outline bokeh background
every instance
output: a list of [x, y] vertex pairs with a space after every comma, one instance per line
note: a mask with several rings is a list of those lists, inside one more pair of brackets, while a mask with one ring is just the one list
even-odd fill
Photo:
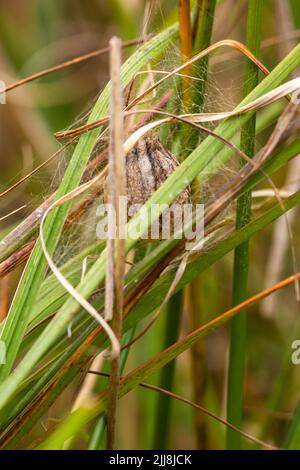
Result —
[[[9, 84], [38, 71], [98, 48], [107, 46], [110, 37], [116, 33], [125, 40], [141, 36], [145, 22], [145, 0], [1, 0], [0, 29], [0, 79]], [[74, 126], [87, 113], [109, 77], [107, 54], [56, 73], [12, 91], [6, 96], [7, 104], [0, 106], [0, 190], [4, 190], [46, 159], [60, 147], [53, 133]], [[299, 305], [295, 299], [294, 289], [290, 287], [276, 296], [271, 304], [267, 302], [253, 307], [249, 316], [248, 363], [245, 400], [247, 429], [257, 435], [257, 421], [271, 428], [274, 438], [287, 427], [299, 394], [299, 367], [291, 365], [291, 341], [300, 338]], [[298, 41], [300, 24], [300, 9], [298, 0], [265, 0], [263, 42], [261, 61], [271, 70]], [[121, 400], [118, 429], [118, 448], [152, 448], [154, 443], [157, 423], [157, 394], [147, 390], [136, 390]], [[1, 222], [1, 237], [43, 201], [58, 184], [69, 156], [66, 152], [0, 201], [0, 218], [17, 208], [24, 205], [22, 210]], [[224, 448], [224, 426], [181, 403], [173, 401], [169, 441], [173, 448]], [[200, 372], [203, 380], [201, 392], [203, 404], [220, 416], [224, 415], [228, 327], [220, 329], [197, 349], [203, 359]], [[210, 63], [209, 88], [207, 92], [207, 109], [222, 110], [233, 108], [242, 95], [242, 58], [238, 55], [227, 50], [214, 55]], [[232, 255], [228, 255], [202, 275], [199, 305], [205, 321], [224, 311], [231, 305], [231, 290]], [[276, 273], [280, 278], [292, 272], [291, 248], [287, 246], [280, 266], [272, 264], [271, 250], [274, 229], [273, 225], [252, 240], [251, 253], [249, 294], [258, 292], [272, 282], [267, 273]], [[246, 1], [224, 0], [218, 2], [213, 33], [213, 42], [226, 37], [245, 41]], [[165, 320], [163, 316], [144, 338], [142, 344], [137, 343], [130, 354], [126, 371], [162, 350]], [[157, 0], [152, 6], [147, 22], [147, 32], [158, 31], [177, 19], [177, 0]], [[191, 353], [187, 352], [177, 360], [174, 391], [192, 399], [195, 391]], [[80, 383], [79, 379], [63, 395], [52, 408], [47, 420], [61, 420], [76, 394]], [[4, 317], [7, 306], [3, 299], [10, 299], [21, 273], [21, 266], [10, 274], [9, 287], [5, 279], [1, 281], [1, 312]], [[280, 187], [288, 178], [297, 186], [300, 174], [286, 168], [275, 177], [275, 183]], [[164, 60], [168, 69], [180, 61], [178, 45], [174, 45], [174, 52]], [[295, 246], [299, 247], [299, 210], [292, 219]], [[192, 329], [187, 305], [181, 328], [183, 334]], [[257, 148], [264, 143], [270, 128], [258, 137]], [[276, 400], [276, 411], [268, 408], [268, 402]], [[130, 54], [131, 48], [124, 51], [124, 59]], [[37, 438], [40, 430], [38, 425], [34, 432]], [[158, 376], [152, 378], [152, 383], [158, 383]]]

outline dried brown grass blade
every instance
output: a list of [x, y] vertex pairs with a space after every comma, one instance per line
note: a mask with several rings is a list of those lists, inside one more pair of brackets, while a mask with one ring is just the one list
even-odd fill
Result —
[[265, 75], [269, 73], [268, 69], [257, 59], [245, 45], [237, 41], [229, 39], [225, 39], [227, 40], [222, 40], [212, 45], [195, 55], [190, 59], [188, 60], [182, 65], [172, 70], [172, 71], [142, 93], [129, 103], [130, 108], [140, 102], [143, 98], [166, 80], [187, 67], [191, 65], [195, 62], [201, 59], [210, 53], [216, 50], [221, 47], [227, 46], [235, 49], [239, 51], [246, 56], [262, 70]]
[[[256, 438], [249, 434], [236, 427], [230, 423], [226, 420], [220, 417], [206, 408], [193, 402], [190, 400], [169, 390], [150, 384], [143, 382], [138, 384], [140, 387], [148, 389], [165, 395], [171, 398], [179, 401], [199, 410], [203, 413], [224, 425], [234, 430], [247, 439], [258, 444], [263, 447], [272, 450], [281, 450], [281, 449], [268, 443]], [[91, 374], [103, 377], [109, 377], [109, 374], [103, 373], [92, 369], [87, 372]]]
[[[80, 56], [74, 58], [59, 64], [36, 73], [23, 79], [9, 85], [3, 90], [2, 90], [0, 94], [8, 92], [14, 89], [45, 76], [69, 67], [100, 56], [109, 52], [109, 47], [105, 47]], [[122, 45], [124, 48], [140, 44], [144, 42], [146, 38], [138, 38], [127, 41], [125, 41]], [[152, 35], [147, 35], [148, 40]]]

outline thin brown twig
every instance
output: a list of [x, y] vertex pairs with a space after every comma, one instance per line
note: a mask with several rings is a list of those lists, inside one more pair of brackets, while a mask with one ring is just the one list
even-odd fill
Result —
[[182, 402], [198, 410], [229, 428], [233, 429], [245, 438], [262, 446], [271, 450], [281, 450], [281, 449], [273, 445], [263, 441], [243, 431], [230, 423], [226, 420], [220, 417], [211, 411], [204, 407], [196, 403], [195, 403], [188, 399], [172, 392], [161, 388], [156, 386], [145, 383], [141, 383], [140, 386], [166, 395], [172, 398]]
[[[277, 447], [263, 441], [243, 431], [230, 423], [226, 420], [220, 417], [211, 411], [201, 405], [197, 404], [192, 401], [173, 392], [157, 386], [143, 382], [137, 384], [143, 388], [144, 388], [163, 394], [188, 405], [198, 410], [229, 428], [233, 429], [245, 438], [262, 446], [271, 450], [282, 450]], [[88, 370], [88, 373], [103, 377], [110, 378], [109, 374], [92, 370]]]
[[15, 183], [5, 190], [0, 193], [0, 198], [6, 195], [17, 187], [28, 179], [45, 166], [52, 161], [59, 155], [60, 155], [63, 150], [72, 143], [72, 139], [71, 141], [66, 143], [53, 154], [39, 165]]
[[[94, 58], [100, 56], [109, 52], [109, 46], [104, 48], [98, 49], [83, 55], [74, 58], [59, 64], [36, 73], [9, 85], [3, 90], [0, 93], [6, 93], [16, 88], [42, 77], [58, 71]], [[145, 40], [144, 36], [143, 38], [138, 38], [126, 41], [121, 46], [125, 48], [143, 43]], [[147, 39], [151, 38], [152, 35], [147, 35]]]

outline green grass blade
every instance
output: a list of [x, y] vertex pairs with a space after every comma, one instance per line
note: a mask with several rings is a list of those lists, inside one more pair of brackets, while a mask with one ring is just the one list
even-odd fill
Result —
[[286, 448], [290, 450], [299, 450], [300, 448], [300, 402], [298, 402], [294, 414], [293, 419], [291, 423], [287, 437], [284, 444], [284, 448]]
[[[193, 47], [193, 53], [196, 54], [205, 49], [211, 44], [211, 39], [214, 20], [214, 16], [216, 4], [216, 0], [200, 0], [200, 8], [196, 35]], [[202, 113], [205, 102], [205, 95], [208, 72], [208, 66], [209, 58], [207, 55], [198, 63], [193, 66], [193, 75], [197, 76], [201, 81], [197, 81], [193, 88], [193, 93], [191, 101], [190, 112], [197, 113]], [[181, 139], [183, 143], [183, 149], [191, 149], [195, 148], [199, 140], [199, 136], [205, 137], [204, 134], [195, 129], [183, 124], [182, 127], [182, 134]]]
[[[232, 320], [230, 345], [228, 379], [227, 400], [227, 420], [237, 427], [241, 426], [242, 420], [244, 376], [246, 345], [246, 314], [244, 313]], [[249, 252], [248, 241], [236, 248], [234, 256], [233, 299], [232, 298], [233, 305], [237, 305], [245, 299], [247, 295]], [[246, 44], [249, 50], [257, 57], [259, 57], [260, 51], [260, 42], [263, 4], [262, 0], [249, 0], [248, 7], [247, 30], [247, 37]], [[250, 157], [254, 156], [255, 150], [256, 120], [254, 115], [241, 129], [241, 141], [240, 148], [244, 152]], [[251, 215], [251, 192], [246, 192], [237, 199], [236, 224], [238, 230], [249, 222]], [[258, 85], [258, 71], [256, 66], [251, 62], [248, 59], [245, 66], [244, 81], [244, 96], [246, 96]], [[241, 445], [241, 435], [229, 428], [227, 430], [227, 449], [240, 449]], [[241, 165], [247, 163], [242, 160]]]
[[[156, 424], [154, 432], [153, 445], [153, 449], [167, 449], [169, 434], [170, 434], [171, 402], [170, 398], [165, 395], [159, 395], [157, 399], [155, 414], [156, 414], [155, 420]], [[169, 302], [166, 314], [167, 314], [166, 324], [165, 326], [164, 349], [171, 345], [178, 339], [180, 327], [180, 323], [182, 311], [183, 291], [181, 290], [172, 297]], [[159, 380], [159, 386], [168, 390], [172, 390], [173, 388], [175, 372], [175, 361], [172, 361], [163, 368]]]

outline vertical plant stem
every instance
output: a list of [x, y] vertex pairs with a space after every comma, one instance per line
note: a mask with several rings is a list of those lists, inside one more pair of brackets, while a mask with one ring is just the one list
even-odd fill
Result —
[[[167, 449], [168, 440], [170, 432], [171, 405], [170, 397], [163, 395], [159, 395], [157, 400], [156, 413], [153, 443], [153, 449]], [[183, 291], [179, 291], [169, 300], [167, 311], [167, 318], [165, 330], [165, 335], [163, 348], [166, 348], [177, 341], [179, 334], [182, 309], [182, 303]], [[160, 375], [159, 384], [160, 387], [171, 391], [173, 387], [175, 371], [175, 361], [170, 361], [162, 370]]]
[[[193, 27], [193, 53], [195, 54], [206, 48], [210, 45], [212, 32], [216, 0], [197, 0], [197, 7], [198, 10]], [[204, 345], [202, 341], [196, 344], [191, 350], [192, 370], [194, 398], [197, 403], [202, 404], [205, 386], [204, 367]], [[208, 58], [204, 58], [200, 63], [195, 66], [193, 75], [198, 76], [202, 80], [196, 82], [196, 86], [193, 89], [192, 99], [190, 103], [190, 112], [202, 112], [204, 106], [206, 85], [208, 73]], [[200, 305], [199, 298], [201, 291], [201, 280], [199, 276], [187, 286], [186, 293], [191, 323], [194, 327], [200, 323], [202, 315], [201, 311], [204, 304]], [[183, 125], [183, 131], [182, 136], [183, 148], [188, 153], [189, 149], [196, 147], [199, 139], [199, 131], [190, 127], [188, 129]], [[198, 449], [202, 449], [205, 445], [206, 435], [204, 427], [203, 414], [195, 409], [195, 432]], [[197, 202], [198, 195], [197, 180], [192, 185], [194, 202]]]
[[[212, 33], [216, 0], [198, 0], [198, 13], [195, 18], [192, 37], [193, 41], [193, 54], [196, 54], [208, 47], [210, 45]], [[189, 109], [185, 111], [193, 113], [202, 113], [205, 99], [205, 93], [208, 71], [208, 57], [204, 57], [201, 61], [194, 66], [192, 75], [202, 79], [199, 81], [197, 80], [196, 84], [192, 89], [191, 98], [189, 102]], [[196, 147], [201, 133], [196, 129], [182, 125], [182, 140], [183, 158], [193, 149]]]
[[[246, 312], [231, 321], [231, 329], [227, 397], [227, 420], [237, 427], [241, 427], [243, 402], [243, 393], [245, 362], [246, 338]], [[232, 301], [234, 306], [246, 299], [247, 291], [249, 256], [249, 246], [247, 241], [235, 249], [234, 260], [233, 295]], [[263, 4], [262, 0], [249, 0], [248, 6], [247, 29], [247, 47], [257, 56], [259, 56], [260, 50], [261, 22], [262, 22], [262, 8]], [[241, 150], [249, 156], [253, 156], [255, 151], [255, 115], [241, 128]], [[237, 201], [236, 222], [236, 228], [240, 229], [250, 221], [251, 213], [251, 193], [247, 192], [240, 196]], [[258, 72], [255, 66], [247, 60], [245, 65], [244, 80], [244, 96], [246, 96], [258, 85]], [[227, 449], [239, 449], [241, 446], [241, 438], [239, 434], [228, 428], [226, 437], [227, 443]], [[241, 161], [241, 166], [245, 163]]]
[[[205, 341], [203, 340], [196, 343], [191, 349], [191, 370], [193, 393], [193, 401], [199, 405], [204, 403], [204, 398], [207, 379], [205, 364]], [[204, 292], [201, 276], [198, 276], [190, 282], [186, 288], [187, 306], [192, 330], [198, 327], [198, 325], [205, 322], [204, 307], [209, 307], [209, 301], [203, 299], [202, 293]], [[205, 449], [207, 442], [207, 431], [205, 425], [205, 418], [201, 412], [195, 409], [194, 414], [194, 427], [195, 437], [197, 445], [197, 449]], [[210, 273], [204, 273], [207, 275]]]
[[[170, 432], [171, 404], [169, 396], [160, 395], [157, 400], [153, 442], [153, 449], [166, 449]], [[190, 0], [178, 0], [179, 29], [181, 54], [183, 63], [192, 56], [192, 36], [191, 25]], [[182, 303], [183, 291], [180, 291], [169, 300], [167, 311], [167, 319], [165, 329], [164, 348], [166, 348], [178, 339], [182, 307]], [[161, 372], [159, 382], [161, 387], [171, 391], [174, 382], [175, 366], [175, 361], [171, 361]], [[190, 92], [191, 88], [191, 79], [188, 77], [183, 77], [182, 82], [182, 106], [183, 110], [189, 110], [191, 96]], [[191, 75], [191, 68], [190, 66], [182, 70], [185, 75]]]
[[[180, 44], [182, 59], [183, 63], [192, 57], [192, 38], [190, 8], [190, 0], [178, 0], [179, 24]], [[187, 77], [183, 77], [182, 84], [182, 90], [183, 102], [186, 107], [188, 107], [190, 99], [190, 84], [191, 80]], [[187, 66], [187, 67], [183, 69], [183, 73], [187, 75], [191, 75], [191, 66]]]
[[[196, 54], [209, 46], [211, 42], [212, 31], [213, 27], [215, 9], [216, 5], [216, 0], [198, 0], [199, 9], [199, 13], [193, 29], [193, 53]], [[197, 86], [197, 93], [195, 93], [195, 98], [197, 98], [196, 106], [200, 109], [202, 109], [204, 101], [205, 84], [206, 84], [208, 68], [208, 57], [204, 57], [200, 62], [201, 66], [200, 73], [197, 74], [202, 80]]]
[[[104, 413], [98, 417], [91, 435], [88, 445], [88, 450], [99, 450], [103, 448], [104, 432], [105, 432], [107, 421]], [[126, 362], [131, 348], [126, 348], [121, 352], [120, 359], [120, 370], [121, 375], [125, 367]], [[123, 335], [122, 342], [124, 344], [126, 344], [132, 340], [134, 336], [135, 332], [135, 328], [128, 331]]]
[[[124, 295], [125, 251], [124, 229], [126, 222], [121, 215], [121, 209], [120, 207], [121, 199], [125, 194], [125, 162], [123, 154], [123, 114], [122, 91], [121, 77], [120, 73], [121, 69], [121, 51], [122, 47], [120, 38], [113, 37], [110, 42], [110, 63], [112, 90], [111, 103], [110, 142], [109, 176], [110, 196], [110, 200], [113, 204], [116, 217], [116, 231], [114, 243], [113, 257], [114, 261], [114, 300], [113, 329], [118, 340], [120, 340], [122, 333], [122, 324]], [[111, 374], [109, 386], [110, 396], [108, 403], [107, 424], [107, 449], [113, 449], [115, 441], [115, 432], [116, 414], [118, 390], [120, 379], [120, 355], [112, 360]]]
[[300, 443], [299, 445], [300, 439], [300, 401], [298, 401], [294, 412], [293, 419], [291, 423], [284, 443], [284, 447], [287, 449], [292, 450], [299, 450], [300, 448]]

